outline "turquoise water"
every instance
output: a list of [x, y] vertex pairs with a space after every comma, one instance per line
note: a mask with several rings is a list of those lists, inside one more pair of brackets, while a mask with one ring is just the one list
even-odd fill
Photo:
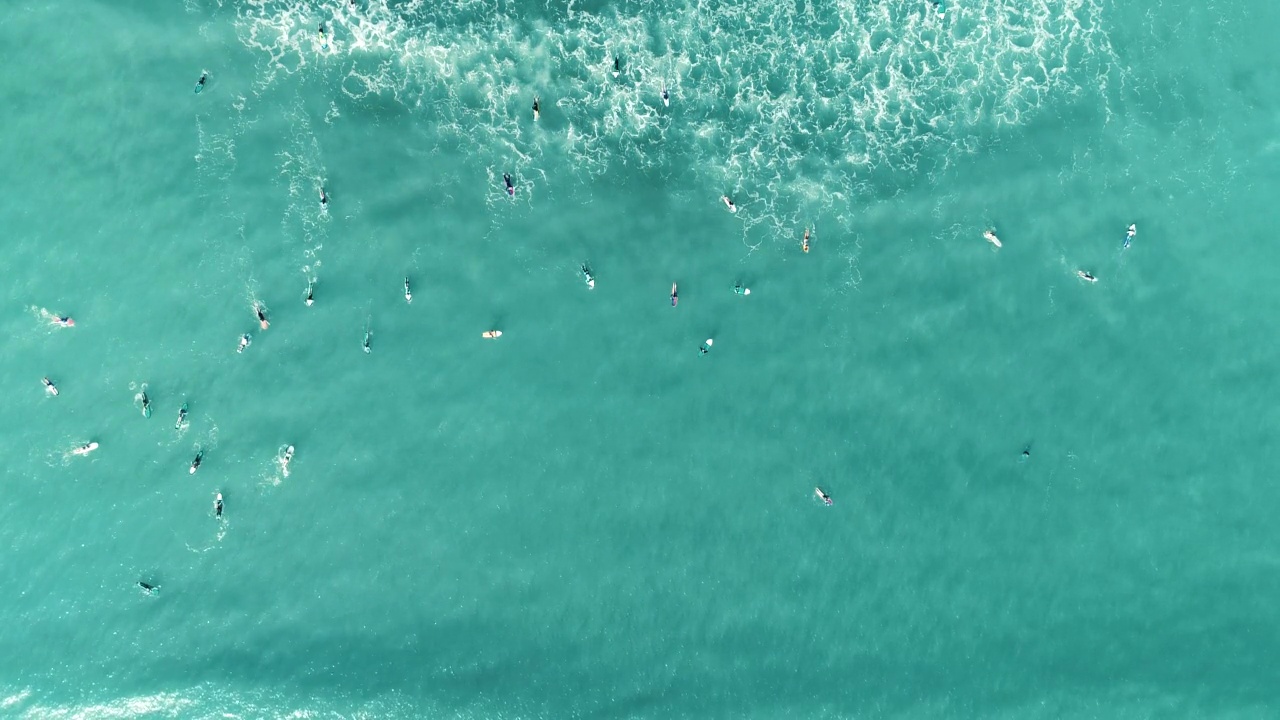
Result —
[[[1268, 718], [1277, 715], [1274, 487], [1274, 335], [1280, 84], [1272, 50], [1277, 7], [1063, 1], [950, 3], [941, 19], [926, 3], [464, 3], [134, 2], [44, 0], [12, 7], [3, 27], [2, 232], [4, 514], [0, 713], [9, 717], [856, 718]], [[135, 399], [144, 386], [156, 413], [144, 420]], [[272, 327], [257, 329], [253, 301], [267, 307]], [[277, 459], [288, 444], [297, 449], [286, 477]], [[51, 313], [72, 315], [75, 328], [52, 327]], [[190, 425], [173, 428], [183, 401]]]

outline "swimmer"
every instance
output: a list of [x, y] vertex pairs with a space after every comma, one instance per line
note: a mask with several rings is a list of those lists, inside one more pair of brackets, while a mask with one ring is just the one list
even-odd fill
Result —
[[498, 330], [490, 330], [482, 333], [482, 338], [487, 339], [496, 339], [502, 337], [502, 331]]
[[313, 295], [314, 284], [310, 281], [308, 281], [306, 297], [305, 295], [304, 304], [309, 307], [314, 304], [314, 293]]
[[404, 295], [406, 302], [411, 304], [412, 300], [412, 295], [411, 291], [409, 278], [406, 276], [404, 280]]
[[253, 307], [258, 320], [259, 320], [261, 329], [265, 330], [268, 329], [269, 325], [263, 306], [259, 303], [255, 301]]
[[220, 492], [216, 494], [213, 507], [214, 507], [215, 518], [221, 518], [223, 513], [223, 497]]
[[589, 268], [585, 263], [581, 267], [581, 273], [583, 276], [589, 289], [594, 289], [595, 285], [595, 279]]
[[1078, 277], [1091, 283], [1096, 283], [1098, 279], [1090, 273], [1086, 271], [1082, 270], [1078, 270], [1077, 275]]
[[661, 97], [665, 107], [669, 107], [670, 101], [668, 90], [664, 84], [661, 93]]
[[804, 253], [808, 253], [810, 248], [810, 229], [806, 227], [804, 231], [802, 242], [802, 250]]
[[53, 396], [57, 396], [59, 393], [56, 385], [47, 377], [42, 378], [42, 382], [46, 389], [47, 393]]
[[153, 595], [159, 592], [159, 586], [148, 583], [144, 581], [139, 581], [138, 585], [146, 595]]
[[363, 352], [367, 354], [371, 353], [371, 340], [372, 334], [371, 330], [366, 330], [363, 341], [362, 346]]
[[77, 455], [85, 455], [97, 449], [99, 446], [97, 442], [89, 442], [72, 450], [72, 454]]
[[185, 423], [188, 411], [188, 405], [184, 402], [180, 408], [176, 423], [175, 424], [175, 429], [181, 429]]
[[615, 55], [614, 57], [613, 68], [612, 74], [614, 78], [618, 78], [620, 74], [621, 70], [620, 63], [620, 57]]
[[734, 290], [735, 294], [746, 296], [750, 296], [751, 292], [750, 288], [743, 286], [741, 282], [735, 283]]
[[829, 495], [824, 492], [821, 488], [815, 488], [815, 495], [823, 501], [825, 505], [829, 506], [833, 505], [833, 501]]
[[1024, 461], [1030, 458], [1031, 455], [1030, 450], [1030, 444], [1024, 448], [1021, 454], [1021, 460]]
[[514, 198], [515, 192], [515, 188], [512, 180], [510, 175], [504, 173], [504, 181], [506, 188], [507, 193], [509, 196]]
[[290, 463], [294, 453], [294, 446], [288, 445], [283, 456], [279, 459], [282, 469], [282, 473], [287, 477], [289, 474], [289, 463]]
[[676, 307], [678, 302], [677, 285], [676, 283], [673, 283], [670, 296], [671, 302], [672, 307]]
[[997, 248], [1001, 248], [1002, 244], [993, 229], [988, 229], [983, 232], [983, 237], [989, 242]]
[[202, 73], [194, 88], [194, 93], [198, 94], [204, 89], [207, 79], [207, 73]]
[[535, 95], [533, 102], [532, 108], [533, 112], [533, 117], [535, 122], [539, 120], [540, 116], [540, 102], [538, 96]]
[[1126, 237], [1123, 244], [1123, 249], [1127, 249], [1136, 235], [1136, 224], [1131, 224], [1126, 231]]
[[238, 348], [236, 353], [242, 353], [251, 343], [251, 336], [247, 334], [243, 334], [240, 339]]
[[60, 327], [72, 327], [75, 325], [75, 321], [69, 316], [53, 316], [51, 319], [51, 323]]
[[141, 393], [141, 410], [144, 418], [149, 418], [151, 415], [151, 411], [149, 399], [144, 389]]
[[708, 338], [702, 346], [700, 346], [699, 351], [700, 356], [708, 354], [710, 350], [713, 345], [713, 339]]
[[738, 209], [732, 200], [726, 195], [721, 197], [721, 200], [726, 206], [730, 212], [736, 213]]
[[203, 450], [201, 449], [196, 454], [189, 468], [189, 474], [195, 474], [202, 462], [203, 456]]

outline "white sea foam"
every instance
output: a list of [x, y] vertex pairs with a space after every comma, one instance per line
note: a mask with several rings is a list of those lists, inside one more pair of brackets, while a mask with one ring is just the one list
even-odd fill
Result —
[[[870, 191], [867, 174], [911, 175], [946, 164], [977, 147], [977, 139], [1003, 126], [1020, 124], [1054, 100], [1094, 91], [1104, 103], [1109, 79], [1120, 74], [1095, 0], [965, 3], [940, 16], [926, 3], [870, 4], [846, 0], [821, 13], [810, 4], [774, 0], [747, 4], [700, 0], [628, 3], [597, 15], [569, 6], [560, 17], [537, 17], [513, 4], [508, 16], [479, 1], [394, 3], [374, 0], [351, 12], [343, 2], [321, 11], [295, 0], [252, 0], [240, 10], [239, 31], [245, 44], [262, 52], [259, 90], [315, 65], [354, 103], [375, 95], [421, 113], [443, 146], [457, 146], [492, 178], [508, 171], [521, 182], [516, 198], [527, 202], [548, 176], [585, 182], [619, 169], [679, 171], [711, 198], [728, 191], [739, 202], [746, 230], [758, 225], [789, 243], [796, 224], [818, 216], [839, 227], [841, 209]], [[528, 107], [535, 93], [543, 98], [543, 119], [535, 127]], [[330, 50], [321, 52], [315, 31], [321, 21], [330, 35]], [[664, 109], [657, 92], [664, 85], [677, 102]], [[569, 159], [567, 167], [555, 165], [550, 148]], [[621, 76], [612, 78], [614, 56], [621, 58]]]

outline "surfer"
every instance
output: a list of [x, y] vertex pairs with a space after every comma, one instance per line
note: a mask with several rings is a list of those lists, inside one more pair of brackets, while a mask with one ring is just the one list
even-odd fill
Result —
[[532, 106], [533, 113], [533, 117], [535, 122], [539, 120], [540, 114], [540, 102], [538, 96], [535, 95]]
[[618, 78], [620, 74], [621, 70], [620, 63], [620, 57], [616, 55], [614, 56], [613, 69], [612, 74], [614, 78]]
[[184, 402], [180, 408], [175, 426], [175, 429], [181, 429], [186, 420], [188, 409], [188, 405]]
[[89, 442], [72, 450], [72, 454], [79, 455], [86, 455], [99, 447], [98, 443], [94, 442]]
[[314, 301], [313, 290], [314, 286], [313, 282], [309, 280], [307, 286], [307, 290], [306, 295], [304, 299], [304, 304], [309, 307], [313, 305]]
[[47, 393], [53, 396], [57, 396], [59, 394], [56, 385], [47, 377], [42, 378], [42, 382], [46, 389]]
[[1123, 249], [1127, 249], [1136, 235], [1136, 224], [1130, 224], [1126, 231], [1126, 237], [1123, 244]]
[[1030, 458], [1031, 455], [1030, 450], [1030, 444], [1024, 448], [1021, 454], [1021, 459], [1024, 461]]
[[824, 492], [821, 488], [815, 488], [815, 495], [822, 500], [825, 505], [829, 506], [833, 505], [833, 501], [829, 495]]
[[671, 303], [672, 307], [676, 307], [678, 302], [677, 284], [673, 282], [670, 295]]
[[155, 595], [159, 590], [159, 586], [143, 581], [138, 581], [138, 585], [146, 595]]
[[661, 92], [661, 97], [665, 107], [669, 107], [670, 102], [668, 89], [664, 85]]
[[75, 321], [69, 316], [56, 316], [56, 315], [51, 318], [51, 323], [60, 327], [72, 327], [75, 325]]
[[318, 33], [323, 49], [328, 49], [328, 42], [326, 32], [322, 22], [318, 27]]
[[195, 474], [202, 462], [204, 451], [201, 449], [196, 454], [189, 468], [189, 474]]
[[810, 229], [806, 227], [804, 231], [802, 242], [802, 250], [804, 253], [808, 253], [810, 248]]
[[1086, 271], [1082, 270], [1078, 270], [1077, 275], [1078, 277], [1091, 283], [1097, 283], [1097, 278], [1090, 273]]
[[983, 232], [983, 237], [989, 242], [997, 248], [1001, 248], [1002, 244], [993, 229], [988, 229]]
[[727, 195], [723, 195], [721, 199], [726, 206], [730, 212], [737, 213], [737, 208], [733, 201]]
[[140, 394], [141, 396], [141, 410], [144, 417], [149, 418], [151, 415], [151, 411], [149, 399], [144, 389]]
[[713, 345], [713, 339], [709, 338], [704, 342], [704, 344], [700, 346], [699, 351], [700, 356], [708, 354], [710, 350]]
[[323, 186], [319, 186], [319, 194], [320, 204], [323, 210], [327, 210], [327, 206], [329, 201], [328, 197]]
[[259, 303], [255, 301], [253, 306], [257, 318], [260, 324], [261, 329], [266, 330], [269, 326], [269, 322], [265, 314], [263, 306]]
[[581, 267], [581, 272], [589, 289], [594, 289], [595, 285], [595, 279], [589, 268], [585, 263]]
[[289, 445], [280, 459], [283, 475], [288, 476], [289, 474], [289, 463], [290, 463], [294, 453], [294, 446]]
[[194, 93], [198, 94], [204, 89], [207, 79], [207, 73], [202, 73], [194, 88]]
[[216, 494], [213, 507], [214, 507], [215, 518], [221, 518], [223, 513], [223, 497], [220, 492]]
[[371, 340], [372, 334], [371, 330], [366, 330], [363, 341], [362, 346], [363, 352], [367, 354], [371, 352]]
[[489, 330], [482, 333], [482, 338], [487, 339], [494, 339], [502, 337], [502, 331], [498, 330]]
[[503, 176], [506, 189], [506, 191], [509, 196], [514, 198], [515, 192], [515, 188], [511, 176], [505, 172]]
[[407, 303], [412, 303], [412, 295], [411, 291], [409, 278], [406, 276], [404, 280], [404, 296]]
[[750, 288], [745, 287], [741, 282], [737, 282], [734, 287], [735, 294], [746, 296], [751, 294]]
[[245, 334], [240, 337], [237, 353], [242, 353], [251, 343], [251, 337], [249, 334]]

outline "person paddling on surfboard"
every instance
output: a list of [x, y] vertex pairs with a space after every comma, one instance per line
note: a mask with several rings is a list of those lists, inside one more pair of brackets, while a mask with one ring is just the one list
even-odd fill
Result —
[[810, 229], [806, 227], [804, 231], [802, 242], [802, 250], [804, 253], [808, 253], [810, 248]]
[[289, 465], [294, 454], [294, 446], [290, 445], [289, 444], [280, 459], [283, 475], [287, 477], [290, 474]]
[[411, 304], [412, 300], [412, 295], [411, 291], [409, 278], [406, 276], [404, 279], [404, 295], [406, 302]]
[[144, 389], [140, 394], [141, 396], [141, 410], [144, 417], [148, 419], [151, 415], [151, 411], [149, 399]]
[[257, 318], [260, 323], [261, 329], [266, 330], [269, 326], [269, 322], [265, 314], [264, 308], [260, 303], [255, 301], [253, 306]]
[[1091, 283], [1097, 283], [1097, 278], [1089, 272], [1082, 270], [1078, 270], [1077, 275], [1078, 277]]
[[47, 376], [42, 379], [42, 382], [46, 389], [47, 393], [53, 396], [57, 396], [59, 394], [56, 386]]
[[194, 88], [194, 93], [199, 94], [204, 89], [207, 79], [207, 73], [202, 73]]
[[214, 509], [215, 517], [221, 519], [223, 512], [223, 497], [220, 492], [216, 494], [214, 502]]
[[708, 354], [713, 345], [713, 339], [709, 338], [700, 346], [699, 351], [699, 355], [702, 356]]
[[308, 282], [306, 295], [304, 299], [304, 304], [309, 307], [313, 305], [314, 301], [313, 293], [314, 283], [309, 280]]
[[72, 454], [77, 455], [85, 455], [97, 449], [99, 446], [97, 442], [88, 442], [72, 450]]
[[153, 595], [159, 592], [159, 586], [143, 581], [138, 581], [138, 585], [146, 595]]
[[671, 303], [671, 307], [676, 307], [678, 302], [677, 284], [673, 282], [670, 295]]
[[833, 505], [833, 501], [829, 495], [824, 492], [821, 488], [815, 488], [815, 495], [822, 500], [825, 505], [829, 506]]
[[507, 194], [514, 199], [515, 192], [515, 188], [511, 176], [508, 174], [504, 173], [503, 177], [506, 190]]
[[613, 69], [612, 74], [614, 78], [618, 78], [621, 72], [620, 57], [616, 55], [614, 56]]
[[1136, 235], [1136, 224], [1131, 224], [1126, 231], [1126, 237], [1124, 241], [1122, 249], [1127, 249]]
[[588, 265], [584, 264], [581, 267], [581, 272], [589, 289], [594, 289], [595, 285], [595, 279]]
[[323, 186], [319, 186], [319, 197], [320, 203], [322, 210], [327, 210], [327, 206], [329, 201], [328, 197]]
[[189, 467], [189, 474], [195, 474], [202, 462], [204, 452], [202, 449], [198, 451]]
[[184, 402], [180, 408], [176, 423], [175, 424], [175, 429], [181, 429], [185, 423], [188, 411], [188, 405]]
[[983, 232], [983, 237], [994, 246], [997, 248], [1001, 248], [1002, 244], [993, 229], [988, 229]]
[[739, 210], [730, 197], [726, 195], [721, 197], [721, 200], [726, 206], [730, 212], [736, 213]]
[[247, 334], [243, 334], [240, 339], [238, 348], [236, 353], [242, 353], [246, 348], [250, 346], [251, 342], [251, 336]]
[[323, 22], [318, 27], [318, 33], [321, 44], [323, 49], [327, 50], [329, 46], [328, 40]]
[[540, 102], [538, 96], [535, 96], [532, 107], [534, 120], [538, 122], [540, 115]]

